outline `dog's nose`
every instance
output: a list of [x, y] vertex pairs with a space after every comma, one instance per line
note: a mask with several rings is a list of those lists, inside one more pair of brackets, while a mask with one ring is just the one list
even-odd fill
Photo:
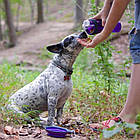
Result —
[[85, 31], [84, 31], [80, 33], [78, 38], [82, 39], [86, 38], [85, 39], [88, 37]]

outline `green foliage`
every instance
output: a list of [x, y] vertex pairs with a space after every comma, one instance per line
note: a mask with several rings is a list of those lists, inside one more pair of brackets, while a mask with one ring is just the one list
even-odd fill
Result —
[[31, 72], [20, 70], [16, 65], [12, 65], [5, 62], [3, 65], [0, 65], [0, 113], [1, 111], [0, 118], [0, 123], [3, 122], [16, 122], [20, 123], [20, 121], [17, 121], [19, 117], [19, 115], [8, 111], [6, 113], [5, 107], [7, 103], [9, 96], [24, 85], [32, 81], [39, 73], [40, 72]]
[[[120, 71], [119, 74], [114, 71], [118, 68], [113, 64], [112, 55], [112, 51], [114, 50], [112, 46], [110, 46], [109, 42], [106, 42], [99, 45], [95, 48], [92, 50], [84, 49], [80, 54], [74, 66], [74, 73], [72, 77], [74, 83], [74, 87], [73, 94], [70, 99], [67, 103], [67, 111], [69, 110], [73, 115], [77, 115], [77, 111], [83, 119], [84, 123], [94, 122], [98, 121], [98, 122], [111, 116], [117, 115], [121, 109], [125, 101], [126, 97], [129, 80], [129, 79], [125, 78], [125, 77], [121, 78], [120, 75]], [[123, 78], [127, 81], [124, 84]], [[124, 76], [123, 73], [122, 76]]]
[[137, 134], [139, 133], [138, 126], [139, 125], [127, 123], [123, 122], [125, 123], [117, 123], [112, 127], [108, 129], [104, 130], [103, 129], [103, 134], [104, 138], [110, 138], [114, 136], [119, 133], [124, 134], [129, 138], [133, 138], [131, 137], [136, 138], [137, 138]]
[[88, 12], [88, 15], [92, 17], [97, 14], [97, 7], [95, 6], [95, 2], [94, 1], [96, 0], [91, 0], [91, 3], [90, 8]]
[[21, 0], [10, 0], [11, 4], [23, 4], [23, 1]]
[[126, 10], [125, 14], [128, 19], [127, 19], [129, 24], [130, 24], [132, 28], [134, 25], [134, 12], [131, 11], [134, 11], [134, 1], [130, 1], [129, 6], [128, 4], [127, 12]]
[[46, 51], [46, 45], [41, 51], [41, 55], [39, 55], [39, 58], [47, 60], [45, 59], [52, 59], [53, 58], [53, 54], [48, 51]]

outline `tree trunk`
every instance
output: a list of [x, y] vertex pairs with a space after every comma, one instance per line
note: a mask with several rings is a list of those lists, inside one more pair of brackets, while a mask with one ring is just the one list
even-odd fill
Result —
[[46, 0], [45, 3], [45, 14], [48, 14], [49, 10], [48, 0]]
[[10, 4], [9, 0], [3, 0], [5, 8], [6, 16], [6, 20], [9, 31], [9, 37], [10, 43], [9, 47], [11, 47], [15, 46], [17, 41], [15, 28], [13, 23], [13, 19], [11, 11]]
[[16, 18], [16, 31], [20, 30], [19, 29], [19, 21], [20, 13], [20, 9], [21, 7], [19, 3], [18, 3], [17, 7]]
[[[2, 26], [2, 22], [1, 13], [0, 16], [0, 41], [4, 40], [3, 39]], [[0, 4], [0, 14], [1, 12], [1, 2]]]
[[95, 4], [97, 8], [98, 7], [100, 3], [100, 0], [95, 0]]
[[75, 27], [78, 27], [83, 21], [83, 0], [76, 0], [75, 7], [75, 17], [74, 15], [75, 21]]
[[43, 0], [37, 0], [37, 4], [38, 14], [37, 21], [38, 25], [39, 23], [43, 23], [44, 21], [43, 8]]
[[30, 13], [31, 19], [30, 17], [31, 23], [32, 25], [34, 22], [34, 15], [35, 3], [33, 0], [29, 0], [30, 7], [31, 15]]
[[2, 29], [1, 18], [1, 14], [0, 17], [0, 41], [4, 40], [3, 39]]

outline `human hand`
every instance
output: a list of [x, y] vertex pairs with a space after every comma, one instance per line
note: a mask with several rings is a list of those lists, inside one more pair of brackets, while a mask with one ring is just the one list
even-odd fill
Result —
[[102, 21], [102, 26], [105, 26], [106, 21], [110, 11], [112, 4], [111, 5], [112, 1], [113, 0], [109, 1], [111, 0], [106, 0], [102, 9], [98, 14], [93, 17], [93, 19], [101, 19]]
[[83, 46], [88, 48], [92, 48], [92, 40], [90, 38], [84, 39], [79, 39], [78, 37], [77, 41]]
[[92, 39], [94, 40], [88, 39], [90, 38], [86, 39], [79, 39], [78, 37], [77, 41], [83, 46], [89, 48], [93, 48], [100, 43], [105, 40], [108, 36], [109, 35], [103, 32], [102, 32], [98, 34]]
[[106, 21], [108, 14], [109, 13], [107, 13], [103, 10], [101, 10], [98, 14], [91, 18], [96, 19], [101, 19], [102, 21], [102, 26], [105, 26]]

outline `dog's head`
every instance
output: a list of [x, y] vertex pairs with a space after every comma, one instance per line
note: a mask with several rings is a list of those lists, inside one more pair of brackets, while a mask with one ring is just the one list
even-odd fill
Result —
[[87, 38], [87, 34], [84, 32], [81, 33], [77, 35], [75, 34], [70, 35], [65, 38], [60, 42], [56, 44], [48, 46], [47, 49], [49, 51], [53, 53], [62, 54], [69, 54], [67, 55], [71, 54], [75, 54], [76, 51], [77, 53], [80, 49], [84, 48], [78, 43], [77, 38], [78, 38], [82, 39]]

